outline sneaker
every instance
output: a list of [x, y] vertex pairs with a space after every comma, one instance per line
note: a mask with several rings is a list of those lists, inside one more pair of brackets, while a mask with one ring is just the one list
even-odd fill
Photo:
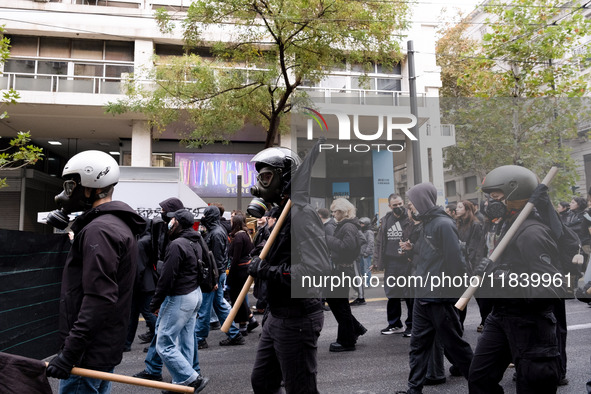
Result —
[[145, 370], [144, 370], [140, 372], [133, 375], [132, 374], [133, 377], [155, 381], [162, 381], [162, 375], [160, 374], [151, 374], [149, 373]]
[[154, 336], [154, 333], [149, 331], [148, 332], [138, 335], [138, 339], [141, 341], [140, 344], [144, 344], [149, 343], [151, 342]]
[[363, 298], [358, 298], [351, 302], [350, 301], [350, 306], [365, 305], [366, 303], [365, 299]]
[[446, 379], [444, 376], [443, 378], [437, 379], [433, 379], [425, 378], [425, 380], [423, 384], [425, 386], [431, 386], [438, 385], [446, 383]]
[[403, 337], [407, 337], [407, 338], [412, 336], [411, 331], [412, 330], [407, 328], [402, 334]]
[[198, 349], [204, 349], [208, 348], [208, 344], [204, 338], [203, 340], [199, 340], [198, 343]]
[[211, 323], [210, 324], [210, 330], [219, 330], [221, 329], [221, 325], [219, 321]]
[[404, 327], [400, 326], [389, 325], [389, 326], [381, 330], [381, 334], [386, 335], [388, 335], [401, 333], [405, 332]]
[[229, 346], [244, 345], [246, 342], [242, 335], [237, 335], [236, 337], [232, 338], [227, 338], [223, 340], [222, 339], [219, 343], [220, 346]]
[[189, 387], [193, 387], [194, 389], [194, 393], [196, 393], [200, 392], [207, 386], [209, 379], [205, 378], [200, 375], [199, 375], [197, 379], [193, 382], [188, 385]]

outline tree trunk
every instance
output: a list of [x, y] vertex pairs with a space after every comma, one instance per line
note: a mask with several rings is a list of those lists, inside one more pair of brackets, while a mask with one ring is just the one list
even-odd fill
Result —
[[274, 114], [272, 114], [269, 123], [269, 128], [267, 132], [267, 136], [265, 142], [265, 148], [268, 148], [273, 146], [275, 142], [278, 132], [280, 119], [278, 115]]

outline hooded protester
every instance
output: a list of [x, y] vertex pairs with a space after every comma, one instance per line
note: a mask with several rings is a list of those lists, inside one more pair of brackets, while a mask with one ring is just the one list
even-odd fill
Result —
[[138, 254], [136, 238], [146, 226], [146, 221], [126, 204], [119, 201], [112, 201], [113, 190], [119, 179], [119, 165], [110, 155], [99, 151], [84, 151], [74, 156], [67, 162], [62, 174], [65, 190], [56, 197], [62, 218], [75, 211], [84, 211], [70, 226], [75, 235], [63, 271], [60, 301], [60, 339], [62, 343], [57, 356], [51, 360], [46, 371], [47, 376], [60, 379], [59, 393], [70, 393], [77, 387], [84, 387], [87, 392], [110, 393], [111, 382], [77, 376], [69, 374], [73, 366], [108, 372], [112, 372], [121, 361], [128, 327]]
[[[416, 287], [409, 358], [410, 370], [407, 393], [412, 394], [421, 393], [427, 373], [428, 360], [432, 352], [435, 336], [439, 339], [445, 350], [449, 360], [460, 369], [463, 376], [467, 378], [473, 353], [471, 347], [462, 337], [462, 330], [459, 316], [454, 307], [457, 289], [441, 286], [433, 289], [428, 285]], [[444, 274], [451, 277], [464, 275], [466, 268], [461, 265], [460, 246], [456, 227], [454, 221], [441, 207], [436, 205], [437, 189], [430, 183], [426, 182], [415, 185], [407, 192], [413, 219], [421, 222], [423, 226], [422, 234], [418, 243], [418, 252], [420, 256], [416, 270], [416, 275], [421, 277], [426, 285], [428, 277], [440, 277]]]
[[173, 383], [193, 387], [197, 393], [202, 390], [208, 384], [208, 379], [203, 377], [192, 368], [195, 348], [194, 342], [195, 338], [194, 332], [197, 314], [202, 300], [202, 295], [198, 281], [199, 274], [198, 260], [202, 259], [203, 251], [199, 245], [200, 234], [193, 229], [194, 217], [192, 213], [183, 209], [166, 214], [171, 218], [168, 224], [170, 241], [167, 247], [164, 260], [150, 309], [158, 315], [156, 341], [156, 350], [171, 374]]
[[[319, 217], [309, 203], [294, 196], [290, 215], [286, 216], [265, 259], [254, 257], [250, 263], [248, 273], [255, 278], [266, 282], [266, 293], [267, 309], [251, 377], [252, 386], [255, 394], [277, 392], [283, 389], [288, 393], [304, 392], [312, 394], [317, 393], [317, 341], [324, 322], [324, 318], [319, 288], [291, 289], [306, 276], [323, 276], [329, 273], [330, 267], [324, 231]], [[289, 149], [273, 147], [259, 152], [252, 160], [258, 173], [256, 186], [251, 189], [252, 195], [263, 198], [267, 206], [277, 205], [279, 211], [283, 211], [292, 193], [292, 174], [302, 163], [299, 157]], [[292, 291], [301, 290], [306, 293], [299, 297], [292, 297]]]
[[[212, 307], [220, 320], [224, 322], [231, 310], [230, 304], [225, 299], [223, 295], [226, 278], [226, 273], [229, 243], [227, 235], [223, 226], [220, 221], [221, 214], [218, 206], [210, 206], [205, 209], [200, 222], [206, 229], [204, 239], [209, 249], [213, 254], [215, 259], [219, 275], [218, 286], [212, 291], [208, 293], [203, 293], [203, 301], [199, 310], [197, 323], [195, 327], [195, 334], [198, 348], [206, 348], [209, 346], [206, 341], [210, 330], [210, 319]], [[241, 345], [245, 343], [238, 329], [232, 324], [226, 338], [219, 342], [220, 346], [224, 346]], [[200, 371], [197, 355], [197, 351], [195, 351], [195, 358], [193, 366], [196, 371]]]

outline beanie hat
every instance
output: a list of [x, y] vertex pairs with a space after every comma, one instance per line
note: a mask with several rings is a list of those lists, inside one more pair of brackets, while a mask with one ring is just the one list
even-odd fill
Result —
[[436, 205], [437, 195], [437, 190], [434, 185], [428, 182], [424, 182], [414, 186], [408, 190], [407, 195], [410, 201], [414, 206], [420, 215], [423, 214]]

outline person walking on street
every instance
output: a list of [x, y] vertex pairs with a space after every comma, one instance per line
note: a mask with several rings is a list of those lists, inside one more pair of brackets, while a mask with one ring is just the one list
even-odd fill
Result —
[[64, 189], [55, 199], [65, 217], [72, 212], [83, 211], [83, 215], [78, 216], [71, 227], [74, 237], [71, 249], [67, 257], [62, 278], [59, 319], [59, 333], [61, 344], [58, 354], [50, 361], [46, 371], [47, 376], [60, 379], [59, 393], [66, 394], [74, 392], [108, 394], [111, 390], [111, 382], [69, 374], [74, 366], [111, 373], [121, 361], [129, 322], [133, 289], [138, 256], [137, 237], [145, 228], [147, 222], [125, 203], [112, 200], [113, 189], [119, 180], [119, 165], [110, 155], [99, 151], [84, 151], [72, 157], [63, 168]]
[[[462, 329], [458, 314], [453, 306], [459, 296], [457, 288], [441, 286], [433, 289], [427, 286], [416, 286], [409, 359], [410, 369], [407, 394], [421, 394], [427, 371], [428, 359], [432, 353], [435, 336], [439, 339], [450, 361], [459, 368], [463, 376], [468, 378], [468, 373], [473, 354], [471, 347], [462, 337]], [[407, 192], [413, 217], [423, 225], [422, 232], [418, 245], [420, 258], [416, 270], [416, 275], [425, 279], [436, 275], [463, 276], [467, 268], [461, 265], [460, 247], [455, 222], [445, 212], [442, 207], [436, 205], [437, 189], [430, 183], [426, 182], [415, 185]]]
[[[409, 240], [413, 226], [408, 216], [402, 198], [397, 194], [391, 194], [388, 198], [388, 203], [391, 210], [382, 218], [377, 237], [373, 258], [374, 264], [378, 270], [384, 269], [384, 290], [388, 299], [387, 306], [387, 316], [388, 326], [381, 330], [382, 335], [411, 333], [412, 323], [413, 298], [408, 289], [401, 289], [388, 285], [399, 276], [408, 277], [411, 273], [412, 265], [408, 257], [408, 253], [402, 245]], [[401, 298], [404, 298], [407, 308], [406, 331], [401, 320]]]
[[[297, 200], [293, 202], [290, 214], [285, 219], [265, 259], [254, 257], [247, 272], [255, 278], [266, 282], [267, 308], [251, 377], [251, 383], [255, 394], [275, 393], [284, 390], [288, 394], [300, 393], [317, 394], [317, 341], [323, 326], [324, 316], [320, 299], [320, 289], [296, 289], [306, 291], [305, 297], [292, 297], [292, 284], [299, 282], [303, 276], [322, 276], [330, 274], [330, 267], [324, 231], [318, 215], [309, 203]], [[268, 204], [277, 204], [282, 213], [291, 195], [292, 174], [302, 162], [295, 153], [285, 148], [267, 148], [256, 155], [252, 160], [258, 173], [256, 185], [251, 194], [264, 199]], [[299, 253], [292, 253], [292, 245], [298, 247]]]
[[170, 240], [150, 308], [158, 317], [157, 321], [156, 350], [172, 376], [172, 383], [192, 387], [197, 392], [202, 391], [208, 383], [207, 379], [193, 369], [193, 364], [195, 348], [194, 342], [195, 322], [202, 298], [202, 294], [199, 285], [199, 262], [202, 258], [203, 251], [200, 246], [199, 240], [200, 234], [193, 229], [194, 217], [192, 213], [183, 209], [166, 215], [172, 218], [169, 224]]

